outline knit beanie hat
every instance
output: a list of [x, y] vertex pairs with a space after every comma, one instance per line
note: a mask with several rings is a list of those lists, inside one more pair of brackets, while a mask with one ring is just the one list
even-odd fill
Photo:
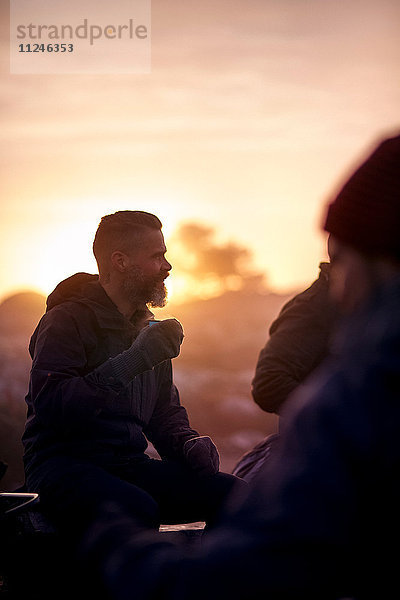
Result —
[[351, 246], [367, 253], [393, 256], [400, 259], [400, 135], [383, 141], [367, 159], [353, 174], [341, 190], [334, 201], [329, 205], [324, 228], [339, 240]]

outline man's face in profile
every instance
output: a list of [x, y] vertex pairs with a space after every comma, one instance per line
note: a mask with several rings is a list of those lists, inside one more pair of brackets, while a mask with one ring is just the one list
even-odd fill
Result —
[[172, 266], [165, 258], [166, 248], [163, 235], [159, 230], [148, 229], [141, 237], [139, 245], [136, 240], [137, 249], [130, 253], [131, 265], [126, 273], [126, 277], [124, 281], [124, 290], [128, 299], [133, 303], [148, 303], [154, 307], [163, 307], [166, 303], [167, 292], [164, 281], [168, 276]]

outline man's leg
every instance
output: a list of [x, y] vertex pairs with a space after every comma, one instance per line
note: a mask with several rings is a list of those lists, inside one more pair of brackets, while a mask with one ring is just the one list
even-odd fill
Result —
[[122, 506], [126, 512], [138, 521], [149, 527], [158, 527], [160, 520], [158, 507], [155, 500], [144, 490], [107, 472], [102, 468], [67, 457], [53, 457], [27, 478], [28, 488], [39, 493], [42, 512], [49, 517], [59, 531], [65, 534], [70, 538], [79, 538], [89, 523], [96, 518], [99, 507], [105, 503], [115, 502]]
[[150, 459], [142, 461], [133, 461], [117, 470], [116, 474], [144, 490], [154, 498], [160, 509], [161, 523], [175, 523], [203, 521], [210, 525], [216, 520], [221, 509], [227, 500], [234, 493], [238, 493], [248, 486], [245, 482], [231, 475], [224, 473], [219, 473], [209, 476], [200, 476], [181, 463]]
[[104, 507], [109, 510], [116, 506], [118, 511], [122, 509], [125, 515], [140, 526], [151, 528], [158, 528], [160, 522], [158, 506], [152, 497], [141, 489], [108, 473], [103, 469], [89, 463], [85, 463], [66, 457], [54, 457], [45, 463], [27, 478], [28, 489], [39, 493], [41, 513], [56, 527], [56, 535], [45, 538], [46, 544], [38, 543], [36, 550], [30, 561], [30, 567], [35, 576], [36, 586], [44, 598], [56, 598], [60, 599], [96, 597], [103, 600], [104, 593], [95, 564], [81, 564], [81, 557], [77, 554], [83, 537], [87, 531], [102, 516]]

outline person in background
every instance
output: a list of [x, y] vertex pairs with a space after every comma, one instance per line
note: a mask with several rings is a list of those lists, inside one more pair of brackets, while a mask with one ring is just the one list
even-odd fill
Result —
[[[310, 287], [295, 296], [285, 304], [269, 329], [269, 338], [260, 353], [252, 383], [252, 395], [255, 402], [266, 412], [280, 414], [284, 404], [292, 392], [307, 379], [312, 372], [328, 355], [330, 339], [338, 320], [338, 310], [329, 295], [329, 285], [330, 263], [323, 262], [319, 264], [320, 271], [319, 276]], [[278, 439], [278, 433], [271, 433], [241, 457], [231, 472], [249, 482], [252, 480], [269, 457]], [[328, 239], [328, 254], [330, 244]]]
[[284, 305], [278, 316], [273, 322], [269, 331], [270, 336], [259, 356], [252, 384], [252, 395], [254, 400], [264, 411], [279, 414], [284, 403], [289, 396], [326, 357], [328, 353], [329, 343], [338, 315], [337, 309], [329, 295], [329, 283], [330, 263], [324, 262], [319, 265], [320, 271], [319, 276], [309, 288], [297, 295]]
[[[165, 257], [166, 249], [159, 219], [150, 213], [126, 210], [103, 216], [97, 230], [93, 247], [100, 275], [78, 273], [60, 283], [47, 300], [47, 310], [31, 338], [30, 351], [33, 360], [27, 401], [28, 413], [23, 439], [26, 480], [28, 489], [39, 493], [43, 512], [63, 534], [78, 539], [104, 500], [120, 502], [134, 518], [149, 526], [157, 528], [161, 522], [212, 521], [235, 484], [243, 483], [231, 475], [219, 472], [219, 454], [211, 439], [191, 428], [186, 410], [180, 403], [178, 391], [173, 382], [171, 360], [179, 354], [183, 336], [182, 325], [173, 318], [156, 323], [147, 305], [163, 307], [166, 301], [165, 280], [172, 267]], [[146, 453], [149, 439], [163, 460], [152, 459]]]
[[353, 174], [330, 204], [324, 224], [331, 237], [331, 294], [346, 316], [336, 337], [334, 352], [285, 403], [281, 432], [275, 451], [249, 487], [245, 497], [233, 502], [197, 551], [188, 552], [165, 541], [160, 535], [140, 526], [116, 506], [105, 507], [103, 518], [94, 523], [83, 547], [88, 561], [92, 560], [103, 577], [113, 600], [162, 598], [166, 600], [258, 599], [261, 593], [265, 598], [328, 599], [350, 598], [363, 599], [390, 598], [398, 595], [397, 543], [400, 533], [400, 256], [400, 135], [383, 141]]

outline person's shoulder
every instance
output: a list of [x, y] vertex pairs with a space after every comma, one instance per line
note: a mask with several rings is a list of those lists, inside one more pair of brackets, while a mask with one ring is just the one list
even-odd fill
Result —
[[328, 291], [329, 281], [330, 263], [320, 263], [319, 267], [320, 271], [319, 276], [305, 289], [299, 292], [284, 305], [281, 311], [281, 316], [290, 310], [297, 309], [298, 307], [309, 306], [310, 301], [323, 299], [321, 300], [325, 303], [328, 299]]
[[72, 328], [80, 330], [90, 328], [94, 321], [94, 316], [90, 308], [84, 304], [70, 300], [72, 301], [67, 301], [53, 307], [44, 314], [39, 324], [39, 329], [55, 326], [55, 327]]
[[86, 315], [91, 312], [90, 307], [85, 304], [78, 301], [71, 300], [67, 300], [61, 304], [56, 305], [46, 312], [43, 318], [50, 319], [48, 320], [61, 318], [70, 317], [78, 319], [82, 316]]

